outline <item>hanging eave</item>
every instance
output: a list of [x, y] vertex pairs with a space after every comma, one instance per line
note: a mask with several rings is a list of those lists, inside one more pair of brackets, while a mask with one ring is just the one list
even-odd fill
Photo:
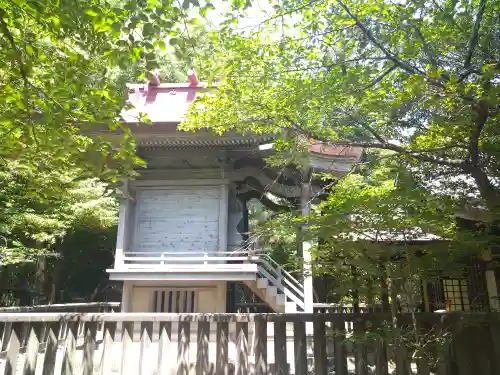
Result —
[[188, 137], [174, 136], [169, 137], [161, 136], [156, 136], [144, 138], [137, 137], [137, 142], [139, 147], [148, 149], [152, 148], [175, 149], [198, 148], [251, 148], [273, 140], [273, 136], [251, 136], [247, 137], [217, 136], [198, 136], [194, 134]]

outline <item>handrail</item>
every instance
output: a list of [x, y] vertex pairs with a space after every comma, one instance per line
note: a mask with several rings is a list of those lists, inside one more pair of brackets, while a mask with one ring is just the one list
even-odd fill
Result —
[[121, 304], [120, 302], [90, 302], [88, 303], [76, 303], [54, 304], [41, 305], [25, 306], [18, 306], [0, 307], [0, 313], [16, 313], [39, 312], [94, 312], [93, 310], [119, 309]]
[[259, 266], [259, 272], [284, 294], [286, 298], [294, 302], [298, 306], [303, 309], [304, 307], [304, 293], [303, 286], [289, 273], [280, 266], [272, 257], [265, 253], [261, 253], [257, 258], [256, 262]]
[[289, 299], [298, 305], [299, 307], [303, 309], [304, 307], [304, 301], [302, 300], [294, 294], [293, 293], [289, 293], [287, 289], [283, 287], [282, 283], [281, 283], [265, 269], [261, 267], [259, 267], [259, 273], [261, 273], [268, 281], [279, 290]]
[[298, 287], [301, 288], [302, 286], [302, 284], [297, 280], [279, 264], [268, 254], [264, 252], [263, 257], [270, 261], [271, 265], [277, 267], [279, 267], [282, 272], [287, 278], [289, 280], [293, 283]]
[[[316, 312], [338, 313], [341, 312], [343, 313], [348, 312], [355, 312], [356, 304], [350, 303], [313, 303], [313, 310]], [[378, 311], [382, 311], [382, 305], [380, 304], [359, 303], [357, 305], [358, 311], [356, 312], [363, 313], [374, 312]]]
[[288, 284], [289, 287], [294, 290], [299, 297], [304, 298], [303, 287], [301, 286], [299, 287], [295, 286], [291, 283], [285, 278], [281, 277], [280, 273], [279, 275], [279, 270], [277, 270], [270, 265], [266, 260], [263, 260], [259, 258], [256, 263], [262, 264], [267, 266], [266, 270], [267, 270], [271, 269], [276, 275], [276, 280], [283, 281]]
[[235, 252], [233, 251], [152, 251], [134, 252], [124, 251], [124, 256], [132, 254], [133, 255], [143, 255], [147, 254], [156, 255], [170, 254], [177, 255], [181, 255], [202, 254], [231, 254]]
[[125, 260], [132, 261], [140, 261], [151, 262], [159, 260], [163, 262], [177, 262], [175, 263], [184, 262], [202, 261], [207, 262], [220, 262], [224, 260], [242, 260], [240, 261], [249, 260], [257, 260], [259, 257], [242, 256], [238, 257], [228, 257], [230, 256], [222, 257], [205, 257], [201, 256], [183, 257], [165, 257], [159, 256], [161, 257], [125, 257]]

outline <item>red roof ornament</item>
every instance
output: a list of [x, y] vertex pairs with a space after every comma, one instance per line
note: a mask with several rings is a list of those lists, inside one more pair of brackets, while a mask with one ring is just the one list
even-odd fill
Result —
[[149, 79], [149, 85], [154, 86], [159, 86], [161, 83], [159, 75], [159, 71], [158, 70], [154, 70], [156, 71], [152, 72], [151, 76]]
[[187, 72], [189, 84], [190, 87], [197, 87], [199, 82], [198, 79], [197, 75], [194, 69], [191, 69]]

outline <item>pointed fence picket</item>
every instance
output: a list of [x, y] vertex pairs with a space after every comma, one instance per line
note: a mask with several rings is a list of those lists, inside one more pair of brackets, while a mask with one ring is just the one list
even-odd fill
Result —
[[[266, 374], [287, 375], [293, 374], [342, 375], [394, 374], [447, 375], [498, 374], [496, 335], [500, 334], [497, 314], [402, 314], [397, 317], [399, 337], [386, 329], [396, 323], [387, 314], [377, 313], [349, 314], [163, 314], [117, 313], [2, 313], [0, 317], [0, 326], [9, 331], [2, 335], [4, 351], [0, 352], [0, 373], [7, 375], [94, 375], [98, 374], [135, 375], [262, 375]], [[352, 322], [350, 331], [346, 322]]]

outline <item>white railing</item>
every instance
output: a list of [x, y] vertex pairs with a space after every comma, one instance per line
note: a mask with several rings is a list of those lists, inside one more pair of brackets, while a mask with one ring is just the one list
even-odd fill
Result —
[[243, 249], [232, 251], [195, 251], [173, 252], [166, 251], [162, 252], [124, 252], [120, 266], [128, 269], [147, 268], [161, 269], [163, 267], [170, 269], [177, 266], [205, 266], [225, 264], [225, 267], [238, 268], [238, 264], [256, 264], [260, 275], [268, 280], [269, 285], [276, 287], [278, 291], [286, 296], [287, 301], [293, 301], [300, 309], [304, 309], [304, 294], [303, 285], [297, 280], [271, 257], [265, 253], [258, 251]]
[[157, 268], [158, 266], [162, 266], [203, 264], [218, 264], [230, 262], [234, 262], [249, 263], [254, 261], [256, 257], [252, 256], [247, 253], [240, 253], [235, 256], [234, 252], [224, 251], [198, 251], [170, 252], [167, 251], [163, 252], [124, 252], [122, 259], [122, 266], [133, 268], [137, 266], [143, 268], [149, 266]]
[[271, 285], [276, 287], [278, 291], [285, 295], [286, 299], [295, 303], [300, 309], [304, 310], [304, 292], [303, 285], [297, 280], [271, 257], [265, 253], [260, 253], [254, 262], [257, 263], [259, 274], [268, 280]]

